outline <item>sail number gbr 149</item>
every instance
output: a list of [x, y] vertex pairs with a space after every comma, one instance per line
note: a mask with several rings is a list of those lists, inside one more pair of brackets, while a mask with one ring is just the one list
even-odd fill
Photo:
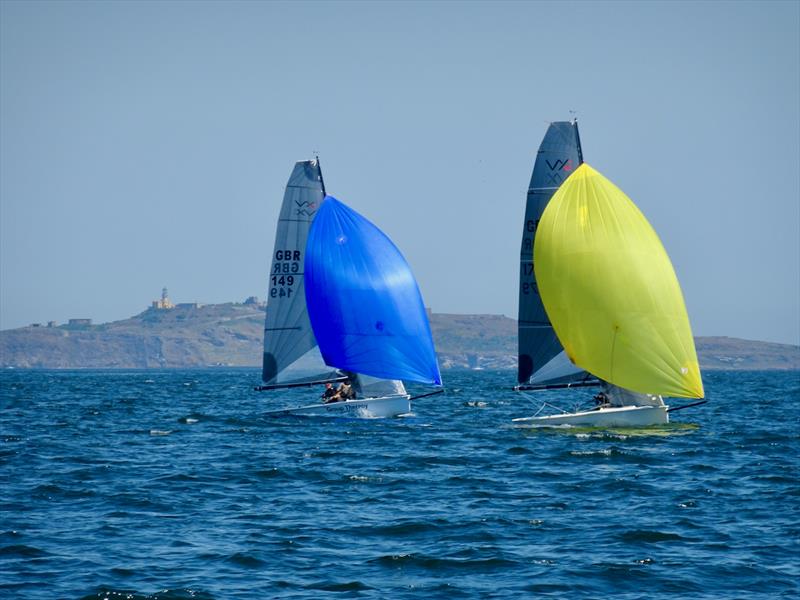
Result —
[[294, 292], [294, 287], [299, 280], [301, 259], [301, 252], [298, 250], [282, 250], [276, 250], [273, 263], [273, 270], [270, 279], [270, 298], [276, 298], [291, 297]]

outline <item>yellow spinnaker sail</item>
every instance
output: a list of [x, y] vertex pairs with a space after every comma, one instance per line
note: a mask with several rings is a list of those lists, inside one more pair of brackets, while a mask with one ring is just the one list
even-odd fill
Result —
[[656, 233], [640, 211], [624, 193], [601, 174], [584, 163], [561, 186], [549, 202], [539, 223], [534, 246], [534, 268], [543, 304], [558, 337], [572, 362], [603, 380], [637, 392], [678, 397], [699, 398], [704, 396], [698, 361], [683, 297], [670, 260]]

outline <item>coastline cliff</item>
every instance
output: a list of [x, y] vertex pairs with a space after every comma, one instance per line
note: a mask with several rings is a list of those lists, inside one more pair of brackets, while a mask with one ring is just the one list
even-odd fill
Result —
[[[187, 304], [165, 310], [152, 307], [128, 319], [96, 325], [87, 322], [49, 327], [29, 327], [0, 331], [0, 368], [95, 368], [130, 369], [159, 368], [193, 368], [223, 366], [259, 367], [262, 349], [264, 314], [263, 305], [252, 303], [228, 303], [207, 305]], [[432, 313], [431, 328], [442, 368], [459, 368], [516, 369], [516, 320], [500, 315], [465, 315]], [[722, 337], [698, 337], [696, 343], [702, 369], [749, 370], [800, 369], [800, 346]]]

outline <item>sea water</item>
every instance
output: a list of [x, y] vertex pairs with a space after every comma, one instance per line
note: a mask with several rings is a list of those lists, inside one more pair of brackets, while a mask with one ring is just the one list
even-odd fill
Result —
[[[257, 370], [192, 371], [4, 371], [0, 381], [0, 598], [107, 598], [508, 598], [533, 596], [643, 598], [797, 598], [800, 575], [800, 485], [798, 481], [800, 372], [708, 372], [704, 377], [709, 404], [673, 413], [671, 426], [629, 430], [531, 430], [512, 426], [512, 418], [534, 414], [541, 396], [513, 393], [514, 372], [445, 371], [446, 394], [415, 401], [413, 416], [391, 419], [264, 418], [262, 411], [314, 400], [318, 390], [256, 393]], [[590, 390], [548, 392], [545, 398], [569, 406], [592, 394]]]

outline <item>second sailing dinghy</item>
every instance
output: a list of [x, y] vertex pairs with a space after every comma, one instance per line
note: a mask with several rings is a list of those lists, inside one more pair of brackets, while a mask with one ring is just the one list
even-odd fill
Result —
[[[296, 339], [304, 351], [317, 346], [326, 365], [334, 369], [330, 374], [277, 383], [278, 367], [267, 369], [275, 360], [265, 355], [264, 390], [339, 382], [349, 378], [356, 393], [355, 398], [330, 403], [316, 402], [308, 405], [268, 412], [267, 415], [303, 415], [389, 417], [411, 412], [411, 398], [404, 387], [403, 380], [441, 386], [441, 378], [426, 312], [417, 284], [405, 259], [388, 237], [369, 221], [331, 196], [323, 196], [315, 205], [313, 218], [308, 218], [303, 250], [289, 250], [301, 263], [295, 272], [301, 279], [293, 279], [293, 283], [302, 282], [303, 297], [295, 299], [302, 304], [302, 310], [290, 311], [291, 318], [284, 323], [270, 323], [270, 299], [265, 337], [281, 335]], [[323, 192], [320, 175], [320, 187], [310, 186], [316, 193]], [[310, 324], [305, 336], [301, 335], [305, 323]]]
[[533, 249], [535, 274], [546, 313], [570, 362], [603, 381], [602, 392], [596, 398], [599, 406], [586, 410], [514, 419], [519, 424], [541, 426], [643, 426], [668, 423], [668, 409], [661, 397], [703, 398], [704, 392], [694, 343], [681, 291], [670, 260], [657, 235], [640, 211], [624, 193], [605, 177], [584, 163], [566, 181], [553, 196], [541, 217]]

